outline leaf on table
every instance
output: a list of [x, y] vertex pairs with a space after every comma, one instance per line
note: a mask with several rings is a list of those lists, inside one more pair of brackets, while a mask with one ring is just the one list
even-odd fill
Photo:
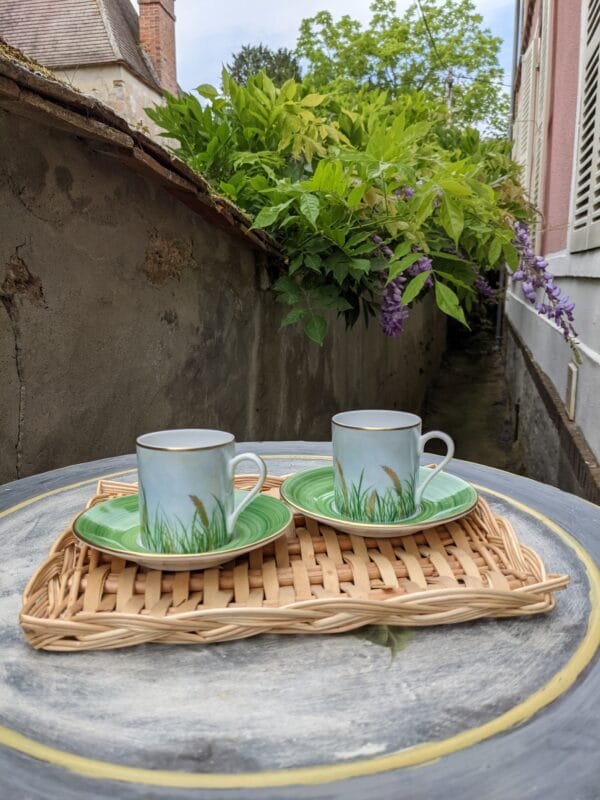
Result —
[[392, 661], [398, 652], [405, 648], [410, 641], [414, 638], [414, 632], [410, 628], [382, 625], [370, 625], [352, 632], [351, 635], [368, 641], [372, 643], [389, 649]]

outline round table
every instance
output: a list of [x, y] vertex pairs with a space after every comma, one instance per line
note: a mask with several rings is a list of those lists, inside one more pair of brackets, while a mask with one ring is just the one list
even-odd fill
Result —
[[[483, 466], [454, 460], [449, 470], [475, 484], [497, 512], [509, 517], [522, 541], [537, 550], [549, 571], [570, 574], [569, 588], [557, 594], [557, 607], [547, 615], [417, 629], [367, 629], [335, 636], [267, 636], [207, 646], [146, 645], [122, 650], [74, 653], [37, 652], [25, 644], [17, 619], [24, 586], [52, 543], [94, 491], [99, 477], [135, 481], [135, 456], [124, 456], [75, 466], [27, 478], [0, 488], [0, 532], [2, 575], [0, 594], [0, 767], [4, 796], [21, 799], [132, 798], [282, 800], [289, 798], [362, 798], [423, 800], [439, 796], [496, 799], [590, 800], [600, 797], [600, 665], [596, 656], [600, 633], [600, 581], [596, 565], [600, 552], [600, 508], [552, 487]], [[329, 443], [282, 442], [239, 445], [263, 454], [273, 475], [328, 463]]]

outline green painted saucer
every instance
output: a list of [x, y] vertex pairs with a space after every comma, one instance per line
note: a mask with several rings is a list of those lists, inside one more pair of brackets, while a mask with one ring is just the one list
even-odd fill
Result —
[[[319, 521], [330, 524], [336, 529], [356, 535], [376, 537], [390, 537], [408, 535], [424, 529], [455, 520], [465, 515], [472, 510], [477, 501], [477, 494], [473, 486], [459, 478], [443, 471], [437, 474], [425, 489], [419, 513], [402, 522], [396, 523], [372, 523], [352, 521], [340, 516], [334, 503], [334, 476], [332, 467], [322, 467], [299, 472], [286, 479], [280, 489], [281, 497], [296, 510]], [[421, 467], [420, 478], [426, 477], [428, 469]]]
[[[73, 523], [74, 533], [82, 542], [106, 553], [133, 561], [148, 568], [175, 571], [183, 571], [213, 567], [228, 561], [244, 553], [263, 546], [288, 532], [293, 522], [292, 512], [284, 503], [268, 495], [259, 495], [242, 511], [235, 524], [234, 538], [223, 547], [209, 552], [193, 554], [172, 554], [154, 553], [145, 548], [141, 542], [140, 518], [137, 493], [97, 503], [79, 515]], [[236, 499], [246, 493], [235, 491]]]

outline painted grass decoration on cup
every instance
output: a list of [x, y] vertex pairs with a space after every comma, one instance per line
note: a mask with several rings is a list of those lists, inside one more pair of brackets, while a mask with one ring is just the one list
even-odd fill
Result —
[[340, 462], [336, 459], [335, 464], [339, 479], [340, 492], [336, 485], [335, 502], [339, 513], [351, 519], [365, 521], [371, 523], [394, 523], [399, 517], [408, 518], [415, 513], [414, 493], [417, 481], [417, 476], [414, 472], [405, 482], [405, 486], [403, 490], [402, 482], [395, 471], [389, 467], [382, 464], [381, 468], [392, 481], [393, 486], [383, 493], [378, 492], [368, 486], [363, 488], [364, 476], [364, 470], [361, 471], [359, 481], [348, 486]]
[[145, 545], [152, 551], [167, 554], [191, 554], [216, 550], [226, 545], [229, 540], [226, 521], [226, 511], [222, 502], [215, 497], [215, 506], [209, 518], [203, 503], [195, 494], [189, 496], [196, 510], [192, 518], [191, 525], [187, 525], [177, 518], [173, 522], [157, 508], [152, 524], [148, 525], [148, 516], [144, 493], [140, 490], [140, 511]]

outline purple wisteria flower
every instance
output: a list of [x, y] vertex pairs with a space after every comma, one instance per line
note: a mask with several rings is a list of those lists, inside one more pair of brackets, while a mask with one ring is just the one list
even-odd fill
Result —
[[[403, 292], [408, 280], [407, 275], [411, 278], [425, 272], [432, 272], [432, 260], [424, 254], [402, 274], [383, 286], [379, 320], [381, 329], [387, 336], [397, 337], [403, 332], [406, 319], [410, 316], [410, 311], [402, 302]], [[393, 257], [393, 251], [388, 246], [383, 246], [380, 251], [388, 258]], [[429, 288], [434, 284], [431, 274], [425, 282], [424, 287]]]
[[415, 193], [415, 189], [410, 186], [406, 186], [395, 189], [393, 193], [396, 198], [401, 200], [407, 201], [413, 197]]
[[[557, 325], [561, 331], [565, 340], [572, 344], [574, 339], [577, 335], [573, 325], [575, 304], [569, 301], [568, 296], [562, 295], [560, 288], [554, 284], [553, 275], [547, 270], [548, 262], [543, 258], [534, 254], [527, 224], [518, 221], [513, 224], [515, 235], [513, 243], [519, 254], [520, 260], [518, 268], [512, 275], [513, 284], [520, 282], [523, 295], [535, 308], [538, 314], [546, 317]], [[537, 299], [541, 289], [544, 293]]]
[[475, 280], [475, 288], [479, 295], [485, 298], [489, 298], [494, 296], [494, 291], [490, 285], [486, 278], [479, 274], [478, 274]]
[[[432, 266], [432, 259], [426, 256], [423, 256], [418, 260], [406, 271], [412, 278], [424, 272], [431, 272]], [[429, 288], [433, 286], [433, 280], [431, 274], [424, 283], [424, 288]]]
[[406, 278], [402, 275], [400, 275], [385, 286], [383, 290], [379, 321], [381, 330], [387, 335], [391, 337], [397, 337], [403, 332], [406, 319], [410, 316], [409, 310], [406, 306], [402, 305], [402, 295], [406, 282]]

